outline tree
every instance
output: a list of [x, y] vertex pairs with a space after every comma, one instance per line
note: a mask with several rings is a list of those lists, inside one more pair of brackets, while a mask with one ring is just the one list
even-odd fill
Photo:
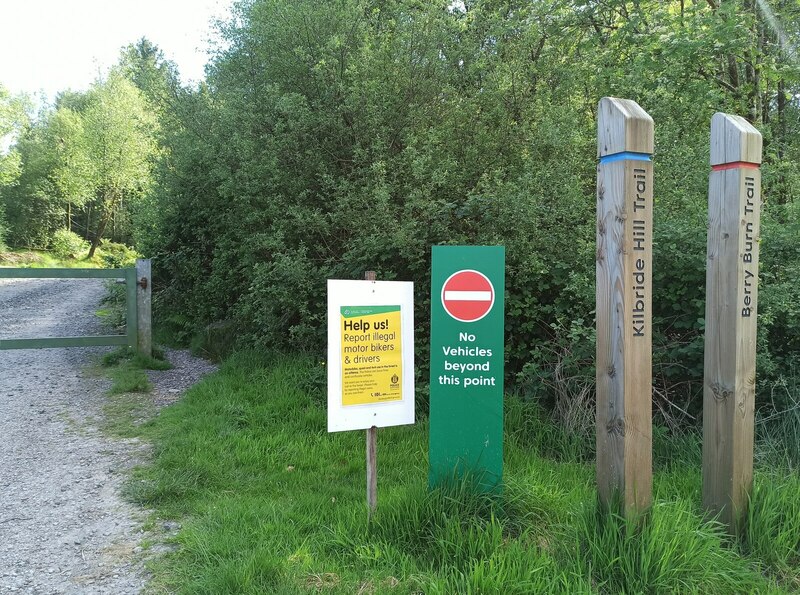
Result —
[[54, 119], [55, 112], [48, 110], [40, 115], [39, 119], [26, 128], [12, 147], [19, 159], [20, 173], [16, 183], [2, 190], [2, 197], [9, 227], [8, 238], [14, 246], [45, 248], [54, 232], [60, 227], [64, 227], [64, 203], [58, 191], [52, 175], [57, 166], [57, 148], [61, 145], [59, 136], [52, 135], [51, 123]]
[[67, 229], [72, 230], [72, 207], [82, 208], [90, 200], [93, 190], [93, 169], [86, 147], [86, 139], [83, 121], [80, 114], [66, 107], [61, 107], [53, 114], [48, 123], [47, 134], [48, 150], [52, 153], [51, 170], [49, 174], [58, 197], [66, 204], [67, 212], [66, 221]]
[[106, 80], [95, 83], [87, 94], [87, 106], [81, 116], [83, 127], [81, 138], [88, 168], [87, 174], [93, 188], [94, 205], [97, 215], [96, 227], [92, 235], [89, 257], [93, 256], [103, 236], [115, 210], [126, 200], [135, 200], [143, 195], [150, 184], [153, 160], [157, 152], [155, 131], [157, 126], [156, 119], [146, 106], [143, 96], [133, 84], [118, 73], [112, 72]]
[[[26, 103], [25, 98], [11, 96], [7, 89], [0, 84], [0, 190], [4, 187], [15, 183], [20, 174], [21, 159], [19, 153], [12, 148], [8, 148], [27, 122]], [[0, 200], [0, 247], [3, 244], [7, 230], [5, 215], [2, 202]]]
[[162, 51], [159, 47], [143, 37], [138, 41], [123, 48], [114, 70], [132, 82], [141, 92], [154, 109], [163, 112], [167, 106], [173, 103], [180, 86], [178, 71], [176, 66], [172, 61], [166, 60]]
[[24, 96], [12, 96], [7, 89], [0, 84], [0, 187], [12, 184], [18, 178], [20, 171], [20, 160], [17, 152], [6, 148], [14, 141], [14, 137], [23, 130], [28, 121], [26, 110], [28, 103]]
[[[160, 256], [158, 272], [168, 285], [161, 302], [188, 332], [223, 318], [238, 323], [244, 340], [281, 348], [316, 348], [324, 343], [324, 279], [358, 277], [364, 269], [378, 270], [383, 278], [416, 279], [419, 304], [426, 304], [430, 245], [441, 243], [503, 243], [507, 251], [507, 371], [528, 380], [537, 392], [551, 380], [554, 371], [592, 383], [595, 235], [595, 110], [600, 96], [635, 98], [657, 121], [659, 278], [654, 313], [660, 381], [667, 392], [697, 392], [697, 370], [702, 367], [703, 227], [706, 214], [708, 122], [716, 110], [750, 115], [765, 133], [764, 186], [781, 184], [787, 201], [800, 194], [798, 151], [800, 77], [792, 53], [798, 37], [795, 3], [778, 0], [464, 0], [343, 0], [334, 4], [303, 0], [253, 0], [234, 4], [235, 15], [220, 30], [226, 43], [209, 66], [206, 85], [185, 92], [167, 107], [164, 137], [167, 154], [158, 171], [157, 224], [151, 225], [147, 250]], [[766, 7], [784, 25], [782, 34], [767, 29]], [[424, 342], [424, 321], [416, 337]]]
[[43, 110], [38, 119], [21, 134], [13, 148], [20, 169], [18, 185], [3, 192], [2, 198], [7, 210], [11, 239], [18, 245], [46, 247], [55, 231], [63, 227], [70, 229], [78, 214], [83, 224], [82, 234], [91, 241], [90, 257], [94, 255], [110, 221], [127, 220], [127, 208], [143, 196], [151, 182], [151, 173], [157, 149], [157, 122], [152, 108], [138, 89], [119, 72], [113, 70], [106, 78], [98, 80], [86, 93], [69, 92], [60, 95], [54, 108]]

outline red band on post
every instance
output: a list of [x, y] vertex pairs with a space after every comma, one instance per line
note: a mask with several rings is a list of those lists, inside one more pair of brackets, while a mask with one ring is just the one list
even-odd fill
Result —
[[720, 164], [711, 166], [712, 171], [720, 171], [739, 168], [755, 169], [759, 169], [760, 164], [753, 163], [740, 161], [735, 162]]

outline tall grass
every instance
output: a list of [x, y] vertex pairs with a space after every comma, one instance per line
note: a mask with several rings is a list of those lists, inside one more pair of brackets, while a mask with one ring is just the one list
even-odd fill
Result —
[[86, 253], [82, 254], [77, 257], [59, 257], [49, 252], [37, 250], [2, 250], [2, 246], [0, 246], [0, 267], [29, 268], [102, 268], [102, 262], [99, 255], [90, 260], [86, 258]]
[[145, 393], [150, 392], [152, 386], [144, 370], [167, 370], [172, 368], [171, 364], [164, 359], [163, 353], [159, 350], [154, 350], [155, 357], [145, 356], [126, 346], [105, 354], [101, 358], [102, 365], [108, 369], [108, 373], [112, 380], [112, 386], [109, 391], [112, 396], [127, 393]]
[[601, 507], [587, 507], [585, 512], [577, 517], [583, 566], [590, 568], [595, 583], [600, 591], [611, 593], [753, 593], [765, 588], [764, 581], [756, 566], [743, 560], [734, 550], [725, 546], [726, 537], [721, 526], [712, 521], [704, 521], [690, 501], [678, 499], [673, 501], [657, 501], [645, 517], [637, 520], [627, 520], [607, 512]]
[[[564, 438], [546, 414], [510, 396], [506, 401], [505, 477], [502, 493], [477, 495], [467, 481], [431, 491], [427, 489], [427, 419], [414, 426], [380, 429], [378, 441], [379, 500], [377, 513], [368, 521], [365, 500], [364, 439], [363, 432], [326, 433], [323, 395], [315, 394], [319, 363], [304, 357], [269, 357], [253, 352], [234, 355], [213, 375], [188, 392], [185, 398], [140, 429], [154, 442], [154, 463], [137, 470], [127, 487], [128, 497], [154, 509], [157, 517], [180, 519], [179, 549], [154, 565], [154, 587], [182, 593], [694, 593], [779, 593], [797, 586], [788, 570], [797, 560], [791, 555], [797, 509], [785, 506], [793, 488], [776, 488], [771, 477], [756, 484], [774, 486], [755, 491], [747, 548], [727, 542], [717, 524], [703, 519], [699, 506], [700, 470], [687, 467], [687, 460], [696, 461], [696, 439], [684, 437], [686, 453], [666, 460], [655, 476], [656, 500], [648, 516], [635, 523], [596, 511], [593, 461], [586, 461], [585, 441]], [[777, 508], [786, 512], [784, 517], [764, 513]]]
[[750, 502], [744, 538], [744, 548], [796, 589], [800, 591], [800, 477], [796, 474], [763, 473], [756, 476]]
[[743, 549], [751, 555], [763, 561], [769, 571], [795, 590], [800, 591], [800, 375], [795, 373], [778, 380], [773, 387], [773, 403], [780, 402], [781, 406], [774, 406], [760, 413], [757, 419], [756, 463], [763, 470], [755, 476], [743, 541]]

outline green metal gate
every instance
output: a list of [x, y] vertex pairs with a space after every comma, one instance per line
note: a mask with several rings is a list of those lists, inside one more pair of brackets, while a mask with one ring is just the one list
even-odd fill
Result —
[[86, 269], [46, 268], [38, 269], [0, 268], [0, 279], [84, 279], [88, 278], [115, 279], [124, 279], [126, 286], [126, 335], [46, 338], [11, 339], [0, 339], [0, 350], [42, 348], [105, 346], [127, 345], [133, 348], [137, 347], [138, 334], [137, 323], [137, 281], [135, 268], [117, 269]]

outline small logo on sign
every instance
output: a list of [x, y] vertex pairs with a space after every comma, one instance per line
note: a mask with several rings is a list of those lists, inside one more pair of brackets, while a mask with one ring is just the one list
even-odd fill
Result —
[[397, 374], [394, 374], [391, 378], [391, 384], [393, 385], [397, 385], [399, 381], [399, 378]]

